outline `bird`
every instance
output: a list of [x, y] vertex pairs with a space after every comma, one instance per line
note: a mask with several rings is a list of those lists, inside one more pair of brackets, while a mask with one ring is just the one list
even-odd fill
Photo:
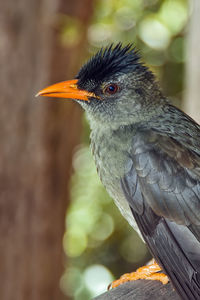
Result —
[[[181, 299], [190, 300], [200, 299], [200, 126], [194, 120], [181, 110], [173, 105], [163, 93], [153, 73], [141, 60], [141, 55], [132, 43], [128, 44], [117, 43], [103, 47], [82, 66], [75, 79], [54, 84], [41, 90], [37, 95], [44, 96], [71, 99], [80, 104], [85, 111], [91, 128], [91, 148], [98, 174], [104, 186], [127, 221], [139, 234], [146, 243], [152, 255], [158, 264], [155, 270], [162, 269], [169, 278]], [[159, 273], [155, 272], [150, 279], [159, 277]]]

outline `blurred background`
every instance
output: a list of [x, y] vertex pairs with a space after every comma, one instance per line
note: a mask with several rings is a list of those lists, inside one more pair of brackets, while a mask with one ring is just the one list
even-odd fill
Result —
[[120, 214], [98, 179], [89, 147], [89, 129], [87, 121], [79, 106], [71, 101], [60, 99], [39, 98], [35, 99], [34, 95], [41, 89], [55, 82], [74, 78], [81, 65], [93, 54], [102, 47], [114, 42], [133, 43], [139, 49], [144, 63], [153, 71], [160, 82], [163, 91], [174, 104], [185, 110], [198, 121], [200, 121], [200, 103], [199, 99], [200, 87], [200, 18], [200, 0], [72, 0], [20, 0], [13, 4], [13, 0], [8, 0], [0, 3], [0, 71], [1, 105], [0, 120], [1, 124], [0, 177], [0, 235], [0, 299], [5, 300], [60, 300], [65, 299], [88, 300], [105, 291], [110, 282], [126, 272], [131, 272], [148, 261], [151, 257], [142, 241]]

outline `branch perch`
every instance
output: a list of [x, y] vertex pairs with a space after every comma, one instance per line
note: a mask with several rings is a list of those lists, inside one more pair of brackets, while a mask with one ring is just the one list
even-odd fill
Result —
[[171, 283], [164, 285], [158, 281], [142, 280], [138, 280], [136, 281], [128, 282], [121, 285], [94, 298], [93, 300], [131, 300], [135, 299], [140, 300], [148, 300], [152, 299], [163, 300], [180, 300], [180, 298], [174, 289]]

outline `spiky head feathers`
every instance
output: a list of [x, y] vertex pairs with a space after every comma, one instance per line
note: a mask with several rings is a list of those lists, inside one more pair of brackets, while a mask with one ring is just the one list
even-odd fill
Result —
[[79, 81], [79, 85], [81, 86], [87, 81], [92, 81], [99, 82], [106, 81], [107, 78], [111, 78], [112, 76], [116, 76], [138, 70], [139, 71], [146, 71], [147, 69], [140, 61], [140, 56], [136, 49], [134, 48], [132, 44], [128, 44], [124, 48], [120, 42], [115, 46], [111, 45], [105, 48], [101, 48], [80, 70], [76, 77]]

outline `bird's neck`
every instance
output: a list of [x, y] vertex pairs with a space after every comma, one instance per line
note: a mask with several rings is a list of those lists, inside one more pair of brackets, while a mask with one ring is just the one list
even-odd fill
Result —
[[[105, 166], [103, 165], [106, 164], [108, 166], [107, 169], [110, 170], [111, 174], [118, 174], [120, 177], [124, 171], [126, 156], [127, 151], [131, 148], [132, 140], [137, 130], [133, 124], [132, 126], [122, 126], [115, 130], [111, 128], [104, 126], [98, 127], [94, 127], [91, 131], [91, 136], [90, 134], [91, 142], [91, 146], [92, 152], [94, 156], [95, 162], [100, 173]], [[117, 172], [112, 171], [117, 169]], [[99, 174], [101, 178], [102, 174]]]

